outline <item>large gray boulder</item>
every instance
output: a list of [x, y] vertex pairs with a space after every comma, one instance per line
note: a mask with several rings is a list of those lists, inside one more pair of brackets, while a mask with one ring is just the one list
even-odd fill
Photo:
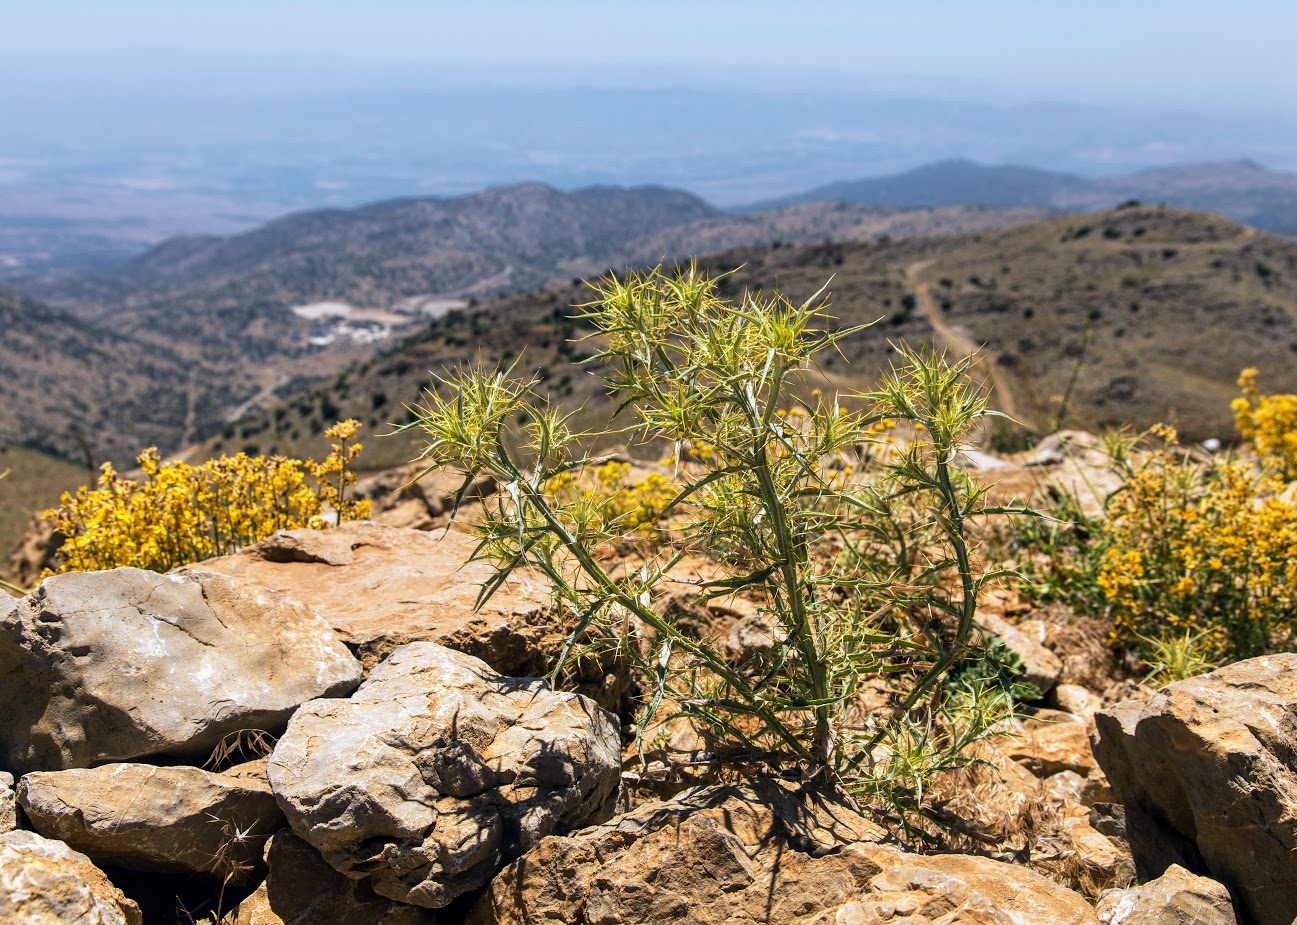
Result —
[[1176, 857], [1231, 889], [1244, 920], [1264, 925], [1291, 925], [1297, 912], [1297, 653], [1254, 658], [1169, 686], [1145, 701], [1125, 701], [1097, 714], [1094, 752], [1118, 800], [1139, 817], [1154, 820], [1156, 836], [1130, 841], [1143, 877], [1158, 876], [1170, 858]]
[[505, 861], [526, 851], [545, 836], [588, 823], [609, 813], [620, 775], [620, 744], [617, 720], [583, 696], [552, 691], [543, 680], [502, 677], [480, 660], [432, 643], [412, 643], [397, 649], [348, 700], [316, 700], [299, 709], [273, 752], [269, 766], [270, 784], [294, 831], [348, 877], [367, 880], [380, 896], [435, 909], [486, 883]]
[[527, 855], [505, 868], [473, 907], [468, 925], [669, 925], [757, 925], [866, 925], [894, 921], [915, 925], [1098, 925], [1092, 910], [1081, 896], [1024, 868], [983, 858], [956, 855], [916, 856], [876, 843], [885, 833], [849, 808], [771, 779], [747, 785], [698, 788], [669, 801], [646, 804], [606, 824], [545, 839]]
[[272, 836], [266, 850], [267, 877], [254, 892], [240, 903], [229, 925], [436, 925], [438, 912], [378, 897], [365, 883], [340, 874], [327, 864], [315, 849], [286, 829]]
[[98, 862], [135, 870], [207, 875], [233, 883], [248, 882], [264, 870], [262, 856], [266, 840], [285, 823], [269, 787], [259, 781], [233, 778], [190, 767], [157, 767], [140, 764], [110, 764], [98, 768], [29, 773], [19, 782], [18, 798], [34, 829], [47, 837], [59, 839]]
[[0, 701], [6, 705], [6, 721], [0, 724], [0, 763], [15, 773], [73, 768], [160, 754], [204, 759], [223, 736], [241, 729], [281, 730], [295, 707], [315, 697], [345, 695], [360, 681], [361, 667], [326, 624], [306, 607], [268, 590], [242, 584], [225, 576], [191, 568], [164, 575], [128, 567], [108, 571], [60, 574], [49, 578], [23, 600], [0, 601]]
[[7, 925], [141, 925], [142, 919], [138, 906], [123, 895], [87, 857], [58, 842], [27, 831], [15, 831], [0, 835], [0, 921]]

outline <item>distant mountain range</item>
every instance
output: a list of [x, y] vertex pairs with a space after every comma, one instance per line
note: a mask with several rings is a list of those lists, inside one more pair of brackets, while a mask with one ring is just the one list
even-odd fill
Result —
[[[879, 321], [824, 362], [828, 387], [865, 389], [890, 360], [892, 341], [931, 342], [953, 350], [982, 346], [998, 403], [1035, 428], [1048, 427], [1077, 362], [1083, 365], [1069, 408], [1072, 419], [1088, 427], [1172, 419], [1190, 439], [1230, 435], [1234, 379], [1242, 366], [1259, 366], [1266, 390], [1297, 393], [1297, 244], [1208, 214], [1148, 205], [1029, 221], [1040, 209], [965, 206], [915, 212], [848, 204], [807, 203], [736, 219], [682, 194], [653, 189], [589, 191], [580, 197], [528, 185], [485, 192], [470, 202], [406, 200], [354, 211], [302, 214], [234, 239], [180, 239], [157, 249], [116, 277], [63, 281], [60, 307], [0, 290], [0, 445], [40, 449], [68, 459], [129, 461], [151, 443], [168, 452], [207, 438], [201, 452], [266, 451], [318, 454], [327, 423], [351, 415], [365, 422], [368, 466], [407, 460], [416, 449], [405, 439], [367, 439], [400, 421], [431, 375], [478, 356], [489, 362], [521, 358], [555, 396], [596, 422], [610, 410], [592, 367], [573, 363], [587, 353], [570, 307], [591, 297], [581, 279], [593, 271], [698, 254], [705, 269], [727, 273], [727, 292], [749, 287], [805, 298], [828, 281], [833, 313], [843, 325]], [[621, 210], [622, 223], [583, 215], [588, 197], [606, 197]], [[368, 320], [328, 318], [328, 301], [343, 298]], [[442, 281], [465, 300], [418, 301]], [[319, 337], [350, 322], [359, 333], [385, 331], [386, 337]], [[510, 281], [543, 281], [547, 287], [507, 295]], [[724, 251], [726, 240], [759, 241]], [[324, 313], [291, 311], [311, 302]], [[690, 218], [671, 225], [676, 207]]]
[[115, 326], [126, 324], [124, 313], [147, 318], [148, 330], [193, 306], [207, 311], [251, 305], [282, 308], [329, 299], [377, 309], [417, 295], [450, 298], [488, 297], [548, 285], [567, 278], [739, 246], [830, 239], [860, 239], [953, 233], [1035, 219], [1041, 210], [953, 206], [918, 210], [848, 203], [803, 203], [738, 215], [721, 211], [688, 192], [658, 187], [591, 187], [567, 193], [536, 182], [489, 189], [463, 197], [389, 200], [355, 209], [318, 210], [289, 215], [237, 236], [175, 237], [107, 274], [24, 281], [24, 290], [90, 318], [106, 318]]
[[808, 202], [833, 200], [906, 209], [942, 207], [957, 204], [1003, 207], [1031, 207], [1061, 211], [1089, 211], [1108, 208], [1130, 199], [1216, 213], [1259, 228], [1286, 234], [1297, 234], [1297, 175], [1271, 170], [1249, 160], [1240, 160], [1155, 168], [1117, 177], [1090, 179], [1073, 174], [1016, 166], [986, 166], [963, 158], [928, 164], [900, 174], [823, 185], [799, 194], [753, 205], [754, 211]]

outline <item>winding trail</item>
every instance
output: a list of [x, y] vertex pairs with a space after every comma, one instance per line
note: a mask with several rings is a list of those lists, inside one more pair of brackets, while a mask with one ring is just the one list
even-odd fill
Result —
[[907, 282], [913, 289], [919, 310], [933, 328], [940, 346], [953, 356], [959, 359], [976, 356], [980, 366], [988, 376], [992, 387], [992, 395], [999, 410], [1016, 421], [1021, 421], [1013, 394], [998, 362], [998, 353], [976, 343], [962, 331], [949, 325], [937, 306], [932, 294], [930, 283], [920, 281], [919, 276], [933, 261], [922, 260], [908, 265], [904, 274]]

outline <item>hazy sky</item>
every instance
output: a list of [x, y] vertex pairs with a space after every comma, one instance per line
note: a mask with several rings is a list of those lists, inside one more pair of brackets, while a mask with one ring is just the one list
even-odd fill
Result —
[[136, 51], [193, 53], [209, 66], [238, 70], [242, 65], [259, 80], [373, 79], [386, 70], [412, 72], [471, 68], [502, 79], [546, 80], [558, 83], [749, 84], [796, 87], [835, 79], [852, 89], [997, 99], [1055, 99], [1292, 114], [1292, 89], [1297, 86], [1297, 3], [1292, 0], [1083, 0], [888, 0], [712, 0], [633, 2], [607, 0], [483, 0], [459, 3], [420, 0], [224, 0], [199, 3], [186, 0], [3, 0], [0, 4], [0, 58], [44, 59], [50, 76], [81, 77], [116, 60], [127, 69]]

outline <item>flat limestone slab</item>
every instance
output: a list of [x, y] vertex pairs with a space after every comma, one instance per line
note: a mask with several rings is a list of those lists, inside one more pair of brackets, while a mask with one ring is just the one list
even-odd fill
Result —
[[492, 573], [489, 564], [468, 561], [477, 542], [471, 537], [454, 531], [432, 533], [354, 521], [328, 530], [286, 530], [236, 554], [203, 562], [203, 567], [278, 591], [310, 607], [322, 617], [357, 654], [367, 669], [373, 668], [398, 646], [415, 641], [431, 641], [482, 659], [499, 672], [519, 676], [543, 675], [562, 640], [551, 620], [548, 590], [534, 578], [520, 573], [505, 584], [479, 613], [473, 609], [480, 585]]

